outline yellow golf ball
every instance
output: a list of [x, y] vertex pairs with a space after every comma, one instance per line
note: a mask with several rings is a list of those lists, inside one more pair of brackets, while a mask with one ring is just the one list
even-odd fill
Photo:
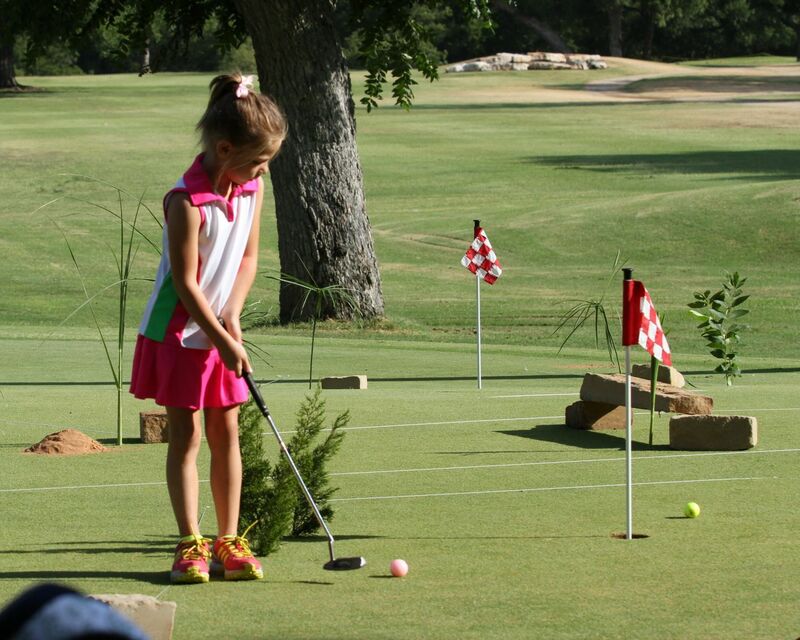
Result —
[[688, 502], [684, 508], [684, 513], [686, 517], [691, 518], [697, 518], [700, 514], [700, 509], [699, 505], [695, 502]]

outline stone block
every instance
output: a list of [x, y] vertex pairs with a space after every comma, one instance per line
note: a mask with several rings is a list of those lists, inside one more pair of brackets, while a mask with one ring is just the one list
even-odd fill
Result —
[[169, 441], [169, 425], [166, 411], [162, 409], [149, 411], [140, 412], [140, 438], [143, 443], [165, 443]]
[[320, 384], [322, 389], [368, 389], [368, 381], [366, 375], [350, 375], [352, 376], [326, 377], [321, 379]]
[[[626, 429], [625, 407], [590, 401], [578, 401], [566, 407], [565, 416], [567, 426], [578, 429], [595, 430]], [[633, 423], [633, 414], [630, 419]]]
[[106, 603], [122, 615], [128, 618], [153, 640], [171, 640], [177, 603], [169, 601], [161, 601], [151, 596], [136, 594], [103, 594], [101, 595], [90, 595], [94, 599]]
[[[710, 414], [713, 409], [713, 401], [711, 397], [692, 392], [658, 382], [655, 407], [656, 411], [662, 412], [688, 414]], [[599, 402], [614, 405], [625, 406], [625, 376], [621, 374], [607, 375], [587, 373], [584, 377], [580, 392], [580, 400]], [[631, 377], [631, 403], [633, 408], [650, 410], [650, 381]]]
[[542, 61], [554, 63], [567, 63], [567, 58], [565, 54], [548, 52], [528, 52], [527, 56], [530, 56], [531, 61]]
[[[658, 378], [657, 382], [662, 382], [666, 384], [681, 388], [685, 387], [686, 383], [683, 375], [678, 370], [673, 367], [664, 365], [659, 365], [658, 370]], [[651, 379], [651, 368], [649, 364], [634, 364], [632, 367], [632, 374], [634, 377], [644, 379], [648, 381]]]
[[563, 62], [537, 61], [534, 61], [528, 64], [528, 70], [569, 70], [573, 68], [570, 64]]
[[669, 425], [669, 446], [674, 449], [687, 450], [722, 451], [744, 450], [756, 446], [758, 437], [757, 421], [755, 417], [738, 416], [692, 415], [672, 416]]
[[490, 63], [482, 60], [477, 60], [479, 61], [469, 62], [464, 64], [462, 70], [465, 72], [477, 72], [492, 71], [494, 66]]

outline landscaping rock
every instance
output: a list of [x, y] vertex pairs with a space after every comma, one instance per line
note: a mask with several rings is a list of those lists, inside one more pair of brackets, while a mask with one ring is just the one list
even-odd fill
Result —
[[477, 72], [490, 71], [494, 70], [493, 65], [487, 61], [477, 60], [479, 61], [468, 62], [463, 65], [462, 71], [467, 72]]
[[501, 52], [491, 56], [486, 56], [453, 64], [446, 67], [446, 72], [450, 73], [476, 71], [508, 71], [570, 69], [586, 69], [607, 68], [606, 63], [597, 55], [552, 53], [548, 52], [533, 52], [525, 54]]
[[[713, 408], [713, 401], [711, 397], [687, 391], [674, 386], [658, 383], [656, 397], [655, 410], [661, 412], [689, 414], [710, 414]], [[587, 373], [584, 378], [580, 393], [580, 399], [585, 400], [621, 406], [625, 405], [625, 376], [621, 374], [607, 375]], [[631, 407], [650, 410], [650, 385], [648, 380], [631, 377]]]
[[320, 380], [321, 389], [367, 389], [368, 386], [367, 375], [351, 375], [353, 376], [326, 377]]
[[[625, 407], [611, 405], [604, 403], [588, 401], [578, 401], [566, 407], [565, 416], [567, 426], [577, 429], [596, 430], [626, 429]], [[630, 421], [633, 422], [633, 414]]]
[[567, 63], [567, 55], [560, 53], [544, 52], [540, 52], [529, 52], [528, 55], [532, 61], [541, 61], [555, 63]]
[[738, 416], [692, 415], [672, 416], [669, 425], [669, 445], [672, 449], [689, 450], [721, 451], [744, 450], [756, 446], [758, 438], [757, 422], [756, 417]]
[[534, 61], [528, 65], [528, 70], [566, 70], [574, 68], [569, 64], [565, 62]]
[[[678, 370], [673, 367], [664, 365], [659, 365], [658, 370], [658, 377], [657, 382], [662, 382], [682, 389], [686, 384], [684, 376]], [[634, 377], [644, 379], [648, 381], [651, 379], [651, 368], [649, 364], [634, 364], [632, 367], [632, 374]]]
[[171, 640], [177, 603], [169, 601], [161, 601], [151, 596], [136, 594], [103, 594], [101, 595], [90, 595], [94, 599], [106, 603], [122, 615], [128, 618], [153, 640]]
[[150, 411], [140, 412], [140, 435], [142, 443], [167, 443], [169, 440], [169, 425], [166, 410], [159, 409]]

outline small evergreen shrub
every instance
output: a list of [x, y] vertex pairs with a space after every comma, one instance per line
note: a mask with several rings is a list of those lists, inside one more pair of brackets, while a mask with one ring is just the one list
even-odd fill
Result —
[[[278, 549], [283, 538], [289, 535], [298, 536], [313, 534], [320, 528], [286, 459], [282, 456], [276, 464], [272, 465], [266, 457], [264, 441], [272, 441], [272, 433], [254, 402], [249, 401], [241, 407], [239, 419], [239, 434], [243, 471], [239, 524], [240, 532], [255, 522], [248, 536], [253, 550], [257, 555], [266, 556]], [[345, 412], [336, 417], [327, 436], [318, 442], [325, 420], [325, 404], [318, 389], [306, 397], [298, 410], [295, 433], [286, 444], [323, 517], [329, 522], [335, 513], [328, 501], [337, 489], [329, 486], [329, 475], [326, 469], [327, 463], [340, 448], [344, 435], [343, 429], [349, 421], [349, 411]]]

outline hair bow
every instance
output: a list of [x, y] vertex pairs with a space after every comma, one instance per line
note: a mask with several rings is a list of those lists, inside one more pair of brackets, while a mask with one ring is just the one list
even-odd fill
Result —
[[254, 76], [250, 75], [246, 76], [243, 76], [240, 82], [237, 87], [235, 94], [237, 98], [246, 98], [249, 94], [249, 90], [253, 88], [254, 82]]

